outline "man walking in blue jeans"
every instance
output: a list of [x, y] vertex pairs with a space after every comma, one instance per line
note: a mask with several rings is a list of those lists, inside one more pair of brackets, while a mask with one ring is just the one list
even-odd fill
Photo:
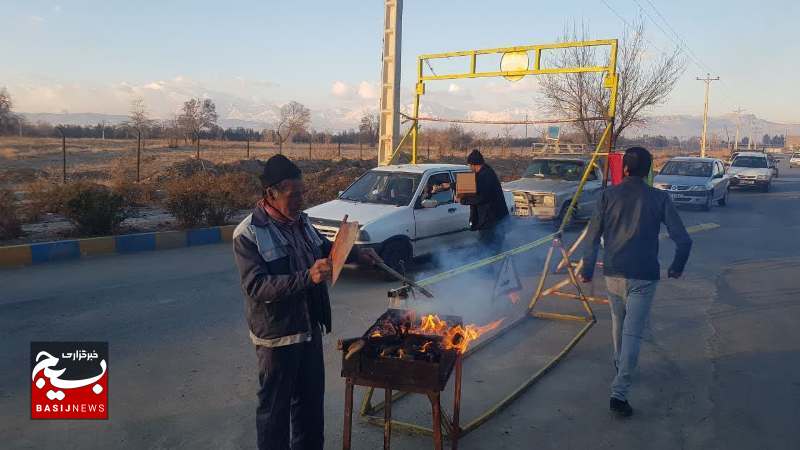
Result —
[[646, 184], [645, 179], [649, 174], [653, 158], [645, 148], [633, 147], [626, 150], [623, 159], [624, 180], [619, 185], [606, 189], [599, 200], [597, 209], [590, 223], [587, 238], [588, 247], [583, 259], [583, 266], [579, 276], [583, 282], [590, 282], [593, 276], [601, 236], [604, 243], [604, 272], [611, 309], [614, 362], [617, 372], [611, 387], [610, 410], [620, 416], [627, 417], [634, 413], [627, 398], [631, 383], [631, 377], [637, 365], [641, 339], [660, 275], [658, 252], [661, 223], [665, 224], [670, 237], [676, 244], [676, 252], [667, 277], [677, 278], [681, 276], [689, 256], [692, 242], [668, 194]]

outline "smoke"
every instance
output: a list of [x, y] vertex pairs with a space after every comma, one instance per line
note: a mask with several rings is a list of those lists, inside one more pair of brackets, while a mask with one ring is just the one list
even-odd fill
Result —
[[[465, 323], [483, 324], [502, 318], [511, 321], [525, 314], [528, 304], [537, 284], [549, 243], [503, 259], [453, 275], [426, 286], [436, 298], [428, 299], [418, 293], [407, 300], [405, 307], [416, 310], [421, 314], [444, 314], [461, 316]], [[414, 278], [418, 281], [466, 266], [543, 237], [553, 232], [545, 225], [536, 225], [529, 220], [511, 219], [504, 233], [503, 245], [498, 249], [495, 245], [481, 243], [478, 232], [471, 231], [455, 245], [439, 249], [418, 263]], [[513, 303], [506, 286], [498, 285], [498, 278], [514, 281], [510, 285], [518, 286], [518, 302]]]

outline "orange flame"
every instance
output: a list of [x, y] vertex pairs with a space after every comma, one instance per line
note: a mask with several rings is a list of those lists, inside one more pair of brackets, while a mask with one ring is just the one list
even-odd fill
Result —
[[457, 326], [450, 328], [444, 336], [442, 343], [443, 349], [455, 349], [460, 353], [464, 353], [468, 348], [469, 344], [480, 336], [499, 327], [504, 319], [500, 319], [483, 326], [477, 326], [473, 324], [465, 326]]
[[437, 315], [431, 314], [422, 317], [420, 325], [418, 328], [411, 330], [414, 332], [421, 334], [425, 334], [442, 335], [446, 331], [448, 326], [446, 321], [440, 319]]
[[[472, 324], [464, 326], [460, 325], [449, 327], [446, 321], [441, 319], [436, 315], [432, 314], [421, 317], [421, 322], [419, 326], [411, 330], [412, 333], [443, 336], [442, 344], [442, 348], [447, 349], [454, 349], [463, 354], [467, 349], [470, 343], [482, 335], [499, 327], [504, 319], [500, 319], [483, 326], [479, 326]], [[429, 347], [427, 342], [421, 349], [422, 352], [428, 351]]]

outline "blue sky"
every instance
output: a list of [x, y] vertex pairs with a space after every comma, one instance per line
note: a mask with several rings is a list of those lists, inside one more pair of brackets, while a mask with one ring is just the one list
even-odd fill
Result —
[[[218, 100], [224, 115], [257, 115], [267, 105], [278, 105], [295, 98], [317, 111], [340, 116], [338, 124], [356, 118], [360, 111], [376, 110], [380, 61], [383, 1], [377, 0], [303, 1], [102, 1], [74, 0], [68, 1], [0, 0], [0, 86], [7, 86], [21, 112], [97, 112], [125, 114], [132, 95], [143, 95], [154, 115], [165, 117], [190, 95], [206, 95]], [[723, 79], [712, 85], [711, 114], [727, 114], [738, 106], [769, 120], [800, 123], [800, 57], [800, 33], [796, 30], [800, 15], [798, 2], [779, 0], [756, 3], [743, 1], [627, 0], [541, 2], [517, 0], [498, 2], [481, 1], [405, 0], [403, 30], [403, 70], [404, 104], [413, 83], [415, 57], [421, 53], [557, 41], [566, 22], [585, 21], [595, 38], [621, 37], [624, 25], [611, 8], [628, 21], [643, 16], [653, 53], [675, 47], [670, 27], [687, 43], [703, 67], [690, 63], [669, 102], [653, 113], [702, 114], [703, 84], [694, 78], [709, 71]], [[490, 114], [536, 109], [536, 83], [527, 79], [514, 85], [503, 80], [487, 83], [471, 82], [431, 86], [431, 101], [453, 108], [453, 114], [481, 111]], [[669, 24], [661, 22], [659, 11]]]

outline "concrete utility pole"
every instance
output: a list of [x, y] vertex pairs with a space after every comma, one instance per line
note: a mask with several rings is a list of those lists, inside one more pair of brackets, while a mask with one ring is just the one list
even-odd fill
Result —
[[400, 133], [400, 118], [399, 114], [400, 98], [402, 10], [403, 0], [385, 0], [385, 14], [381, 82], [381, 93], [379, 111], [379, 120], [378, 165], [388, 165], [398, 141], [398, 137]]
[[703, 129], [701, 141], [701, 157], [705, 157], [706, 148], [707, 142], [707, 132], [708, 112], [709, 92], [710, 88], [710, 84], [712, 81], [716, 81], [720, 79], [719, 77], [711, 78], [708, 72], [706, 78], [701, 78], [699, 77], [695, 78], [699, 81], [705, 81], [705, 97], [704, 108], [703, 125]]
[[733, 112], [736, 113], [736, 131], [735, 136], [734, 151], [737, 151], [738, 149], [739, 142], [740, 138], [740, 114], [745, 111], [745, 110], [740, 107]]

